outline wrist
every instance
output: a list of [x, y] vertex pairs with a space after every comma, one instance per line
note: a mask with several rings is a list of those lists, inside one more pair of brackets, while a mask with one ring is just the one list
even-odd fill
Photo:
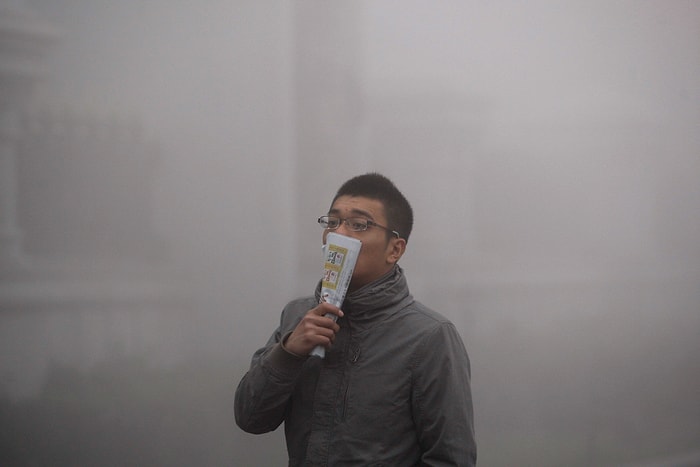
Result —
[[280, 342], [280, 345], [284, 351], [298, 358], [305, 358], [306, 356], [294, 351], [290, 350], [287, 345], [287, 342], [292, 333], [291, 332], [287, 334], [286, 334]]

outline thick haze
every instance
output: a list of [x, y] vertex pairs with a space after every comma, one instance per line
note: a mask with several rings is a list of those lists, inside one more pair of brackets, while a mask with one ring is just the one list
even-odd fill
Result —
[[[409, 160], [398, 153], [376, 155], [368, 141], [347, 141], [364, 152], [348, 163], [362, 171], [380, 169], [396, 182], [416, 208], [416, 226], [404, 264], [414, 295], [456, 321], [471, 357], [481, 465], [509, 465], [500, 455], [501, 445], [541, 466], [551, 432], [559, 433], [583, 465], [595, 465], [601, 459], [632, 460], [682, 454], [700, 445], [699, 354], [700, 314], [700, 1], [512, 1], [494, 2], [369, 0], [356, 2], [358, 70], [352, 70], [363, 104], [358, 126], [367, 129], [377, 120], [369, 114], [389, 102], [427, 102], [429, 108], [470, 109], [475, 152], [460, 165], [443, 167], [446, 173], [463, 172], [471, 199], [440, 197], [440, 180], [424, 180], [419, 167], [430, 166], [432, 154]], [[47, 57], [48, 73], [33, 95], [37, 105], [138, 122], [160, 149], [153, 187], [153, 226], [166, 242], [173, 266], [189, 274], [201, 347], [240, 370], [273, 331], [285, 301], [312, 290], [298, 270], [297, 245], [317, 247], [321, 239], [313, 218], [298, 219], [297, 188], [335, 175], [299, 173], [297, 134], [300, 123], [295, 82], [311, 71], [296, 69], [297, 4], [283, 1], [183, 0], [28, 0], [23, 3], [62, 33]], [[467, 224], [464, 275], [445, 297], [420, 270], [426, 259], [446, 255], [454, 230]], [[231, 465], [274, 465], [284, 453], [280, 432], [265, 438], [242, 435], [232, 422], [230, 438], [241, 441]], [[319, 190], [317, 202], [320, 216], [334, 193]], [[447, 212], [472, 213], [467, 220], [444, 221]], [[615, 446], [624, 445], [624, 455], [609, 454]], [[643, 450], [651, 438], [659, 443]]]

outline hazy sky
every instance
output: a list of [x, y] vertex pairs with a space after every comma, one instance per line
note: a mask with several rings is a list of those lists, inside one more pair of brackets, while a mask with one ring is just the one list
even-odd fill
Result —
[[[588, 118], [617, 112], [645, 119], [698, 118], [696, 77], [700, 72], [697, 57], [699, 3], [692, 1], [536, 2], [386, 1], [358, 1], [362, 22], [358, 39], [365, 67], [361, 72], [368, 94], [433, 92], [456, 96], [477, 96], [496, 105], [501, 118], [556, 118], [573, 114]], [[170, 127], [195, 124], [203, 114], [214, 115], [196, 130], [207, 138], [220, 138], [226, 124], [232, 125], [240, 120], [243, 108], [231, 105], [241, 96], [235, 89], [253, 88], [257, 80], [266, 79], [268, 92], [289, 92], [285, 74], [274, 73], [293, 47], [290, 4], [283, 2], [238, 2], [211, 0], [197, 5], [180, 1], [123, 2], [67, 0], [52, 2], [35, 0], [25, 2], [53, 19], [66, 33], [57, 54], [52, 55], [56, 79], [52, 84], [68, 99], [89, 107], [105, 107], [147, 118], [151, 125]]]
[[[353, 2], [359, 9], [356, 44], [361, 59], [351, 75], [359, 81], [360, 98], [369, 110], [391, 99], [445, 103], [448, 110], [469, 102], [474, 110], [472, 165], [457, 170], [478, 169], [473, 190], [481, 205], [475, 255], [495, 266], [488, 273], [474, 266], [476, 280], [449, 297], [427, 290], [448, 303], [445, 309], [459, 319], [473, 363], [478, 421], [488, 428], [483, 438], [499, 445], [498, 430], [518, 414], [526, 421], [545, 417], [545, 407], [586, 411], [604, 393], [620, 391], [614, 402], [637, 414], [652, 401], [663, 400], [658, 413], [694, 414], [698, 403], [684, 392], [700, 379], [700, 372], [689, 356], [697, 355], [700, 189], [700, 2], [692, 0], [546, 1], [364, 0]], [[228, 320], [199, 320], [198, 325], [212, 328], [210, 337], [245, 350], [234, 357], [243, 362], [271, 334], [284, 301], [314, 285], [296, 284], [294, 252], [270, 253], [302, 220], [314, 229], [313, 220], [295, 218], [294, 183], [326, 175], [295, 172], [296, 124], [305, 116], [296, 114], [294, 54], [305, 54], [295, 44], [295, 1], [228, 0], [24, 0], [25, 4], [62, 33], [47, 55], [47, 77], [37, 88], [37, 101], [55, 108], [140, 122], [161, 150], [154, 188], [155, 224], [173, 249], [174, 256], [194, 269], [193, 285], [204, 305], [195, 317], [220, 314]], [[434, 154], [424, 154], [424, 162], [406, 161], [394, 171], [424, 212], [462, 209], [466, 200], [417, 177]], [[446, 252], [439, 239], [453, 224], [429, 225], [417, 218], [416, 242], [427, 256]], [[538, 265], [555, 262], [559, 254], [570, 277], [588, 279], [577, 284]], [[618, 286], [605, 281], [614, 275], [663, 281]], [[611, 431], [627, 418], [598, 415]], [[412, 257], [408, 278], [420, 276], [421, 256]], [[675, 432], [691, 436], [698, 425], [688, 416], [690, 431], [668, 422]], [[638, 384], [651, 380], [662, 369], [663, 385]], [[323, 207], [333, 193], [317, 193]], [[513, 270], [521, 282], [510, 288]], [[437, 192], [443, 205], [432, 206]]]
[[697, 102], [699, 61], [693, 58], [700, 35], [700, 4], [692, 1], [535, 2], [462, 2], [381, 1], [365, 3], [366, 32], [367, 86], [375, 92], [423, 92], [427, 89], [452, 95], [476, 95], [496, 104], [500, 118], [539, 119], [552, 120], [572, 116], [585, 119], [632, 117], [654, 120], [700, 117]]
[[[699, 194], [692, 180], [700, 168], [688, 155], [699, 148], [700, 100], [700, 3], [693, 1], [643, 1], [491, 2], [378, 0], [356, 2], [359, 22], [355, 25], [360, 61], [352, 73], [358, 79], [367, 108], [390, 97], [478, 103], [478, 145], [473, 148], [484, 162], [477, 192], [487, 213], [475, 228], [487, 231], [492, 248], [483, 255], [501, 254], [510, 267], [518, 267], [518, 251], [529, 251], [543, 262], [576, 247], [598, 259], [632, 258], [653, 248], [652, 259], [680, 245], [674, 255], [683, 256], [700, 227], [691, 219]], [[202, 289], [224, 309], [233, 301], [252, 302], [262, 269], [245, 269], [284, 233], [285, 222], [298, 222], [290, 193], [295, 179], [295, 126], [293, 53], [306, 53], [295, 48], [294, 3], [218, 0], [194, 3], [188, 1], [28, 0], [24, 3], [62, 32], [60, 39], [48, 54], [48, 75], [36, 94], [40, 101], [86, 113], [138, 120], [161, 148], [160, 163], [154, 186], [155, 222], [179, 255], [207, 274], [198, 275]], [[396, 168], [396, 177], [421, 199], [430, 200], [413, 181], [409, 163]], [[416, 238], [431, 246], [431, 233], [426, 224], [417, 223]], [[285, 266], [293, 270], [294, 256], [288, 255]], [[531, 276], [537, 274], [530, 263], [522, 263]], [[293, 291], [284, 289], [276, 301]]]

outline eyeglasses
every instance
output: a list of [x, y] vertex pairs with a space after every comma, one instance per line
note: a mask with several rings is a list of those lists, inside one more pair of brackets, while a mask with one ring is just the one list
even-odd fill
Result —
[[381, 228], [390, 232], [397, 238], [400, 238], [400, 234], [396, 231], [376, 223], [368, 219], [360, 217], [353, 217], [344, 219], [334, 216], [322, 216], [318, 218], [318, 222], [324, 229], [335, 230], [339, 228], [342, 223], [345, 223], [350, 230], [357, 232], [366, 231], [371, 226]]

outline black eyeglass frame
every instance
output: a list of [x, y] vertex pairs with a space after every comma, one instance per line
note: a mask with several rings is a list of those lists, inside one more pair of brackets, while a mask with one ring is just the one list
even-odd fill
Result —
[[[336, 230], [344, 223], [353, 231], [357, 232], [366, 231], [368, 227], [372, 226], [381, 228], [393, 234], [397, 238], [401, 238], [399, 232], [398, 232], [387, 227], [381, 225], [369, 219], [362, 217], [357, 216], [355, 217], [342, 218], [335, 216], [324, 215], [319, 217], [317, 221], [325, 229], [332, 230], [330, 231]], [[357, 230], [353, 228], [348, 221], [352, 219], [360, 219], [366, 223], [365, 228]], [[336, 219], [339, 221], [337, 226], [333, 228], [327, 225], [330, 219]], [[327, 226], [323, 226], [324, 223]]]

